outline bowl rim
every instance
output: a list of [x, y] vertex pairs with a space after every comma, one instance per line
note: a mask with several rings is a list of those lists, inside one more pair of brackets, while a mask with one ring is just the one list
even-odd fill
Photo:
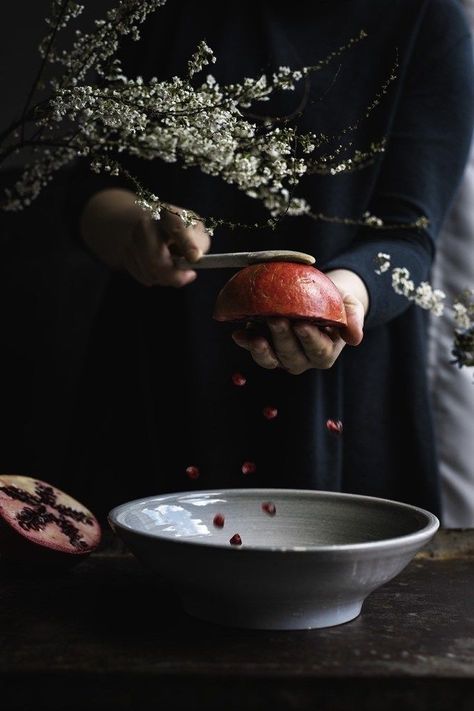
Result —
[[[138, 536], [171, 544], [197, 546], [215, 550], [234, 550], [263, 553], [268, 552], [281, 552], [298, 554], [319, 553], [340, 551], [355, 552], [366, 552], [396, 548], [408, 543], [412, 545], [425, 544], [436, 533], [440, 526], [440, 522], [436, 515], [423, 508], [395, 500], [358, 494], [307, 489], [263, 488], [227, 488], [223, 489], [191, 490], [161, 494], [138, 498], [119, 505], [110, 510], [107, 517], [110, 526]], [[234, 494], [254, 495], [265, 494], [265, 499], [272, 494], [285, 496], [312, 495], [334, 499], [338, 498], [384, 504], [410, 512], [420, 514], [425, 517], [426, 523], [420, 530], [399, 536], [372, 541], [354, 543], [295, 546], [280, 545], [266, 546], [250, 545], [225, 547], [220, 543], [214, 543], [201, 538], [195, 539], [170, 538], [156, 533], [137, 530], [118, 521], [118, 516], [129, 507], [147, 503], [151, 500], [166, 499], [176, 499], [177, 497], [211, 495], [223, 495]]]

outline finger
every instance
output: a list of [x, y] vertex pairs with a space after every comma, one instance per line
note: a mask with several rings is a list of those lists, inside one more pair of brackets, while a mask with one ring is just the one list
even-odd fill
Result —
[[159, 247], [160, 251], [159, 263], [159, 267], [156, 279], [156, 283], [162, 286], [168, 286], [176, 288], [180, 288], [190, 283], [196, 279], [197, 273], [193, 270], [183, 270], [176, 267], [171, 254], [167, 245], [161, 243]]
[[167, 211], [163, 211], [160, 223], [160, 227], [164, 241], [172, 247], [172, 251], [177, 254], [184, 257], [189, 261], [196, 261], [210, 248], [210, 239], [202, 221], [197, 221], [195, 225], [186, 227], [179, 214], [175, 214], [181, 209], [170, 206], [173, 212]]
[[193, 282], [198, 274], [192, 270], [180, 270], [175, 267], [168, 246], [162, 242], [155, 225], [151, 220], [142, 224], [134, 240], [135, 250], [135, 258], [148, 285], [169, 286], [179, 288]]
[[333, 334], [330, 335], [322, 331], [316, 326], [305, 322], [301, 322], [294, 325], [294, 331], [307, 358], [313, 367], [320, 369], [326, 369], [332, 366], [340, 354], [345, 344], [344, 340], [339, 335], [336, 339]]
[[233, 333], [232, 337], [235, 343], [241, 347], [249, 351], [254, 361], [260, 366], [267, 369], [274, 369], [280, 366], [278, 359], [268, 341], [261, 336], [252, 336], [244, 331], [240, 330]]
[[295, 336], [287, 319], [269, 319], [268, 323], [271, 331], [273, 348], [276, 356], [284, 368], [293, 374], [300, 374], [309, 368], [311, 365], [303, 350], [299, 341]]
[[356, 298], [351, 295], [344, 295], [344, 303], [346, 312], [347, 326], [341, 328], [341, 336], [346, 343], [353, 346], [359, 345], [363, 338], [363, 331], [364, 319], [365, 317], [363, 304]]

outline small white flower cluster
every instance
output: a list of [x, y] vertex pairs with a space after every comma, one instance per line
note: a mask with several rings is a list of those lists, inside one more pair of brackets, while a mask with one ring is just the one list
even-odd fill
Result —
[[453, 307], [454, 318], [457, 328], [461, 330], [466, 330], [472, 328], [474, 325], [474, 289], [465, 289], [461, 294], [457, 296], [453, 303]]
[[[408, 269], [403, 267], [396, 267], [391, 270], [392, 282], [392, 286], [395, 292], [413, 302], [423, 309], [431, 311], [436, 316], [441, 316], [444, 311], [444, 303], [446, 296], [444, 292], [438, 289], [433, 289], [430, 283], [423, 281], [417, 287], [410, 277], [410, 273]], [[388, 271], [391, 267], [391, 255], [379, 251], [374, 260], [375, 264], [375, 273], [380, 275]]]
[[[453, 300], [451, 311], [455, 325], [452, 352], [454, 359], [452, 363], [462, 366], [474, 367], [474, 289], [466, 289]], [[442, 290], [434, 289], [428, 282], [421, 282], [416, 288], [407, 268], [392, 268], [392, 286], [396, 293], [405, 297], [422, 308], [428, 310], [435, 316], [441, 316], [444, 312], [446, 295]], [[389, 254], [379, 252], [375, 258], [375, 273], [380, 275], [388, 271], [391, 267], [391, 258]]]
[[[204, 66], [217, 61], [211, 48], [207, 45], [205, 41], [201, 41], [198, 46], [196, 53], [191, 58], [188, 63], [188, 76], [191, 77], [202, 70]], [[210, 77], [212, 82], [213, 77]]]
[[456, 301], [453, 305], [453, 310], [454, 314], [455, 322], [458, 328], [462, 329], [466, 329], [470, 327], [472, 322], [467, 307], [463, 304]]
[[441, 316], [444, 311], [444, 301], [447, 295], [442, 291], [438, 289], [433, 289], [428, 282], [421, 282], [416, 288], [408, 270], [409, 269], [398, 267], [392, 269], [392, 287], [397, 294], [401, 295], [414, 302], [420, 307], [431, 312], [436, 316]]
[[369, 226], [380, 227], [384, 224], [382, 219], [374, 215], [367, 211], [363, 214], [363, 220], [365, 224]]
[[[350, 173], [367, 167], [372, 164], [378, 154], [385, 152], [386, 144], [386, 140], [384, 139], [377, 142], [372, 142], [368, 149], [364, 151], [352, 149], [352, 141], [340, 144], [329, 154], [308, 161], [308, 173], [312, 174], [329, 175], [336, 175], [342, 173]], [[321, 137], [312, 136], [314, 142], [310, 147], [314, 150]], [[347, 158], [343, 156], [350, 150], [351, 152]], [[310, 152], [305, 149], [303, 145], [303, 152]]]
[[380, 252], [376, 255], [375, 262], [376, 264], [375, 273], [379, 275], [386, 272], [390, 268], [391, 264], [391, 259], [390, 255], [385, 253]]
[[[70, 50], [57, 50], [53, 47], [49, 47], [48, 62], [62, 65], [62, 74], [60, 78], [52, 80], [53, 88], [60, 89], [66, 86], [76, 86], [85, 79], [91, 68], [100, 76], [107, 76], [113, 56], [118, 50], [120, 37], [130, 35], [135, 40], [140, 39], [139, 26], [145, 21], [149, 14], [165, 4], [167, 0], [119, 0], [117, 6], [107, 11], [105, 20], [95, 20], [95, 30], [85, 33], [77, 29], [75, 42]], [[76, 3], [71, 4], [69, 0], [55, 0], [54, 6], [59, 6], [49, 24], [53, 26], [51, 31], [55, 34], [62, 24], [55, 29], [55, 22], [63, 7], [67, 15], [73, 17], [68, 11], [70, 5], [78, 7]], [[118, 69], [117, 62], [115, 62], [115, 73]], [[43, 54], [47, 51], [43, 44]], [[81, 11], [76, 9], [76, 13]]]
[[30, 169], [22, 175], [20, 179], [14, 184], [13, 189], [7, 188], [5, 190], [6, 201], [3, 210], [12, 212], [20, 210], [24, 207], [30, 205], [33, 200], [37, 198], [40, 193], [52, 179], [56, 172], [72, 161], [76, 156], [76, 151], [66, 147], [56, 150], [44, 149], [41, 158], [31, 164]]
[[151, 218], [155, 220], [160, 220], [161, 216], [162, 207], [161, 202], [157, 196], [151, 193], [147, 195], [139, 195], [135, 203], [142, 208], [142, 209], [150, 214]]

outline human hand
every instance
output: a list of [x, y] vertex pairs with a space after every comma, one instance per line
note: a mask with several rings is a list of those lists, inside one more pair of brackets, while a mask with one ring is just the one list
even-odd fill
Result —
[[327, 274], [334, 282], [341, 292], [346, 311], [347, 327], [319, 327], [309, 322], [303, 321], [292, 322], [284, 318], [273, 318], [267, 320], [270, 334], [270, 338], [265, 337], [253, 323], [246, 328], [234, 332], [232, 336], [236, 344], [249, 351], [254, 361], [263, 368], [269, 369], [282, 368], [291, 374], [298, 375], [310, 369], [328, 369], [334, 364], [346, 344], [357, 345], [362, 341], [364, 318], [368, 308], [368, 295], [365, 285], [357, 275], [347, 270], [335, 270]]
[[146, 286], [155, 285], [181, 287], [193, 281], [197, 275], [194, 270], [185, 270], [176, 268], [173, 261], [173, 255], [184, 256], [188, 262], [197, 261], [210, 247], [210, 238], [202, 223], [198, 222], [195, 226], [186, 228], [179, 215], [180, 208], [170, 206], [171, 212], [162, 210], [160, 221], [154, 220], [136, 204], [136, 196], [130, 191], [119, 189], [108, 189], [95, 194], [85, 208], [81, 225], [83, 238], [87, 245], [112, 269], [123, 269], [130, 273], [137, 281]]

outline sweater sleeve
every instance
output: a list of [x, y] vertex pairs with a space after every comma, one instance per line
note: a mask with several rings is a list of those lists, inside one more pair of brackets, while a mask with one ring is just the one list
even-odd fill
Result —
[[380, 252], [390, 254], [392, 267], [407, 267], [415, 284], [427, 279], [434, 254], [435, 239], [461, 180], [469, 152], [474, 116], [474, 77], [471, 38], [466, 20], [454, 0], [429, 3], [412, 58], [404, 76], [400, 96], [380, 174], [369, 210], [387, 223], [410, 224], [424, 214], [430, 223], [427, 228], [418, 230], [409, 228], [384, 230], [361, 228], [350, 248], [331, 259], [325, 266], [325, 271], [340, 268], [348, 269], [358, 274], [366, 284], [369, 294], [369, 309], [366, 320], [367, 328], [388, 322], [408, 308], [410, 302], [392, 289], [389, 271], [380, 277], [375, 272], [375, 256]]

